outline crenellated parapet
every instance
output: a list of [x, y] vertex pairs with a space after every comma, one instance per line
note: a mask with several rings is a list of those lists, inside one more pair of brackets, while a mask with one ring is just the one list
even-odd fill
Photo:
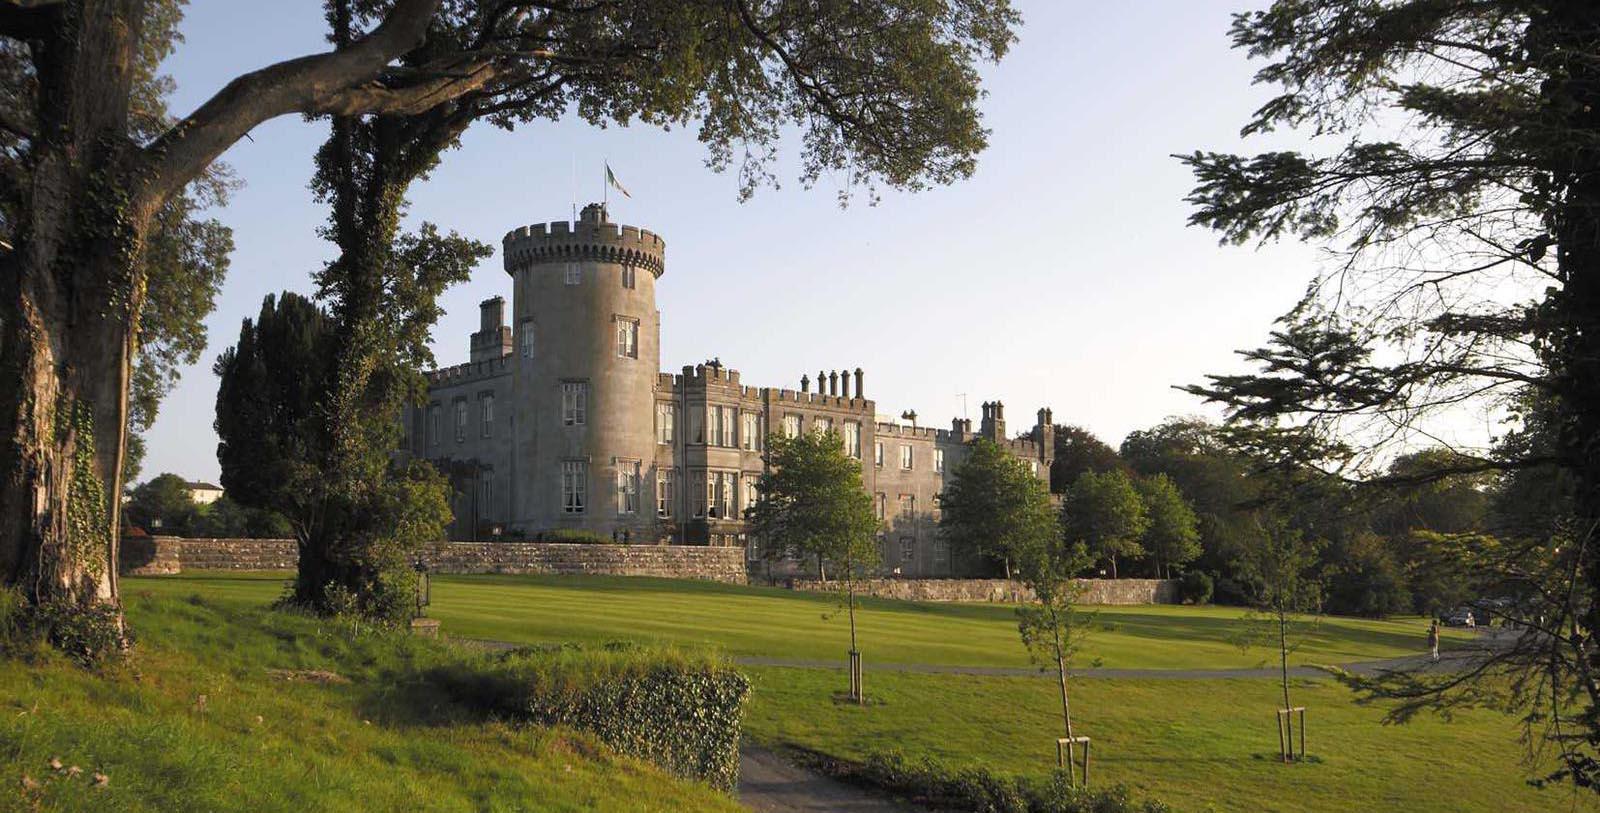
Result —
[[590, 204], [584, 208], [578, 222], [559, 221], [529, 225], [509, 231], [503, 239], [503, 257], [505, 270], [511, 274], [541, 263], [576, 261], [605, 262], [648, 269], [658, 278], [664, 273], [665, 242], [659, 235], [642, 228], [612, 223], [601, 204]]
[[509, 374], [511, 366], [511, 356], [507, 355], [494, 359], [476, 362], [470, 362], [434, 370], [425, 373], [429, 387], [453, 386], [479, 380], [493, 378]]

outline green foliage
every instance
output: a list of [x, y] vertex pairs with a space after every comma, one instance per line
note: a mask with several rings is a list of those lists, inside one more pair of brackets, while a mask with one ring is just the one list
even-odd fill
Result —
[[596, 532], [587, 530], [558, 528], [538, 532], [534, 536], [537, 541], [545, 542], [583, 544], [611, 544], [613, 540]]
[[1279, 652], [1283, 708], [1291, 708], [1288, 666], [1290, 657], [1305, 641], [1308, 634], [1316, 625], [1315, 619], [1307, 620], [1300, 614], [1316, 611], [1321, 605], [1320, 585], [1313, 576], [1319, 545], [1282, 520], [1273, 520], [1257, 535], [1240, 562], [1240, 571], [1247, 584], [1253, 610], [1239, 639], [1242, 648], [1261, 643], [1271, 643]]
[[1134, 802], [1127, 788], [1122, 786], [1092, 790], [1074, 783], [1060, 770], [1043, 779], [1002, 775], [981, 767], [953, 768], [928, 755], [913, 759], [898, 750], [872, 752], [864, 762], [851, 762], [809, 753], [809, 761], [842, 780], [878, 788], [932, 809], [981, 813], [1163, 813], [1170, 808], [1157, 801]]
[[1168, 576], [1171, 566], [1187, 564], [1200, 556], [1202, 552], [1199, 541], [1198, 518], [1173, 481], [1167, 475], [1160, 473], [1137, 481], [1136, 486], [1146, 510], [1148, 523], [1141, 540], [1145, 552], [1154, 560], [1157, 576], [1164, 578]]
[[609, 645], [595, 651], [570, 645], [510, 651], [442, 667], [429, 676], [454, 700], [514, 719], [545, 725], [562, 725], [590, 733], [620, 752], [650, 761], [677, 775], [702, 780], [728, 792], [738, 783], [740, 725], [750, 683], [724, 661], [674, 650], [646, 649], [625, 645]]
[[186, 479], [171, 473], [163, 473], [131, 489], [123, 510], [128, 522], [154, 535], [188, 535], [199, 512], [199, 507], [194, 502]]
[[191, 526], [191, 535], [198, 537], [219, 538], [291, 538], [294, 532], [287, 519], [275, 511], [244, 506], [229, 496], [225, 495], [210, 503], [198, 506]]
[[1322, 578], [1325, 584], [1325, 609], [1332, 613], [1380, 618], [1411, 611], [1413, 599], [1406, 583], [1406, 576], [1400, 563], [1388, 548], [1388, 541], [1372, 533], [1362, 533], [1334, 547], [1332, 562], [1327, 568]]
[[1121, 471], [1098, 473], [1092, 471], [1081, 474], [1068, 489], [1063, 498], [1061, 521], [1067, 540], [1084, 545], [1095, 558], [1110, 561], [1112, 579], [1117, 577], [1117, 562], [1119, 557], [1128, 560], [1143, 558], [1148, 553], [1139, 541], [1149, 526], [1149, 521], [1144, 503], [1130, 478]]
[[1130, 433], [1121, 445], [1121, 455], [1135, 471], [1146, 477], [1162, 474], [1170, 478], [1196, 513], [1202, 553], [1197, 561], [1200, 566], [1215, 573], [1232, 575], [1234, 563], [1252, 535], [1253, 521], [1241, 506], [1256, 500], [1258, 488], [1248, 477], [1249, 463], [1227, 444], [1224, 434], [1217, 427], [1198, 419], [1170, 419], [1155, 427]]
[[940, 496], [940, 529], [953, 549], [1012, 562], [1054, 543], [1059, 534], [1056, 517], [1045, 488], [1024, 464], [992, 441], [980, 437], [971, 442], [967, 455], [951, 474], [945, 490]]
[[1086, 429], [1073, 425], [1056, 425], [1054, 429], [1054, 457], [1050, 472], [1050, 489], [1052, 493], [1062, 493], [1085, 471], [1102, 472], [1116, 470], [1127, 470], [1127, 465], [1115, 450]]
[[1210, 602], [1214, 592], [1214, 581], [1211, 575], [1203, 571], [1192, 570], [1184, 573], [1180, 578], [1179, 589], [1180, 601], [1186, 604], [1202, 605]]

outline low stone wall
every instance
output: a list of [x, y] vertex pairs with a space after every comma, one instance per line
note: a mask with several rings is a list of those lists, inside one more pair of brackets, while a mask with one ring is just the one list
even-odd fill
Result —
[[[420, 554], [434, 572], [453, 574], [525, 574], [642, 576], [708, 580], [742, 584], [747, 582], [743, 548], [722, 547], [505, 542], [439, 543], [425, 546]], [[173, 537], [125, 538], [122, 544], [121, 571], [129, 575], [172, 575], [188, 570], [294, 570], [299, 552], [293, 539], [193, 539]]]
[[[1015, 603], [1034, 600], [1033, 592], [1020, 582], [1001, 579], [875, 579], [862, 582], [862, 593], [873, 597], [903, 600], [945, 602], [1006, 602]], [[1080, 603], [1100, 605], [1178, 604], [1178, 581], [1149, 579], [1081, 579], [1077, 582], [1085, 588]], [[815, 591], [833, 588], [813, 579], [797, 579], [792, 582], [795, 589]]]

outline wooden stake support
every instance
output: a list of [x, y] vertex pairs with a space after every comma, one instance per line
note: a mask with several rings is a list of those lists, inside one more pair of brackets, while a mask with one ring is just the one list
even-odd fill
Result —
[[[1305, 707], [1293, 707], [1277, 710], [1276, 714], [1278, 731], [1280, 739], [1280, 755], [1285, 763], [1291, 762], [1298, 758], [1303, 760], [1306, 756], [1305, 735]], [[1297, 756], [1295, 749], [1295, 719], [1298, 715], [1299, 751]]]
[[[1083, 736], [1057, 738], [1057, 747], [1058, 767], [1066, 769], [1069, 773], [1069, 779], [1074, 786], [1078, 784], [1078, 773], [1081, 768], [1082, 782], [1083, 787], [1088, 787], [1090, 752], [1090, 737]], [[1076, 758], [1074, 745], [1082, 745], [1081, 762]]]
[[849, 699], [859, 704], [864, 703], [863, 675], [861, 652], [851, 649], [849, 653], [850, 689]]

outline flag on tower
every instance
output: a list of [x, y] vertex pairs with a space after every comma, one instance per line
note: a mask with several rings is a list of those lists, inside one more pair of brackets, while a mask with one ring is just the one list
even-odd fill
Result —
[[606, 180], [609, 186], [613, 187], [626, 197], [631, 199], [631, 195], [620, 183], [607, 163], [605, 166]]

